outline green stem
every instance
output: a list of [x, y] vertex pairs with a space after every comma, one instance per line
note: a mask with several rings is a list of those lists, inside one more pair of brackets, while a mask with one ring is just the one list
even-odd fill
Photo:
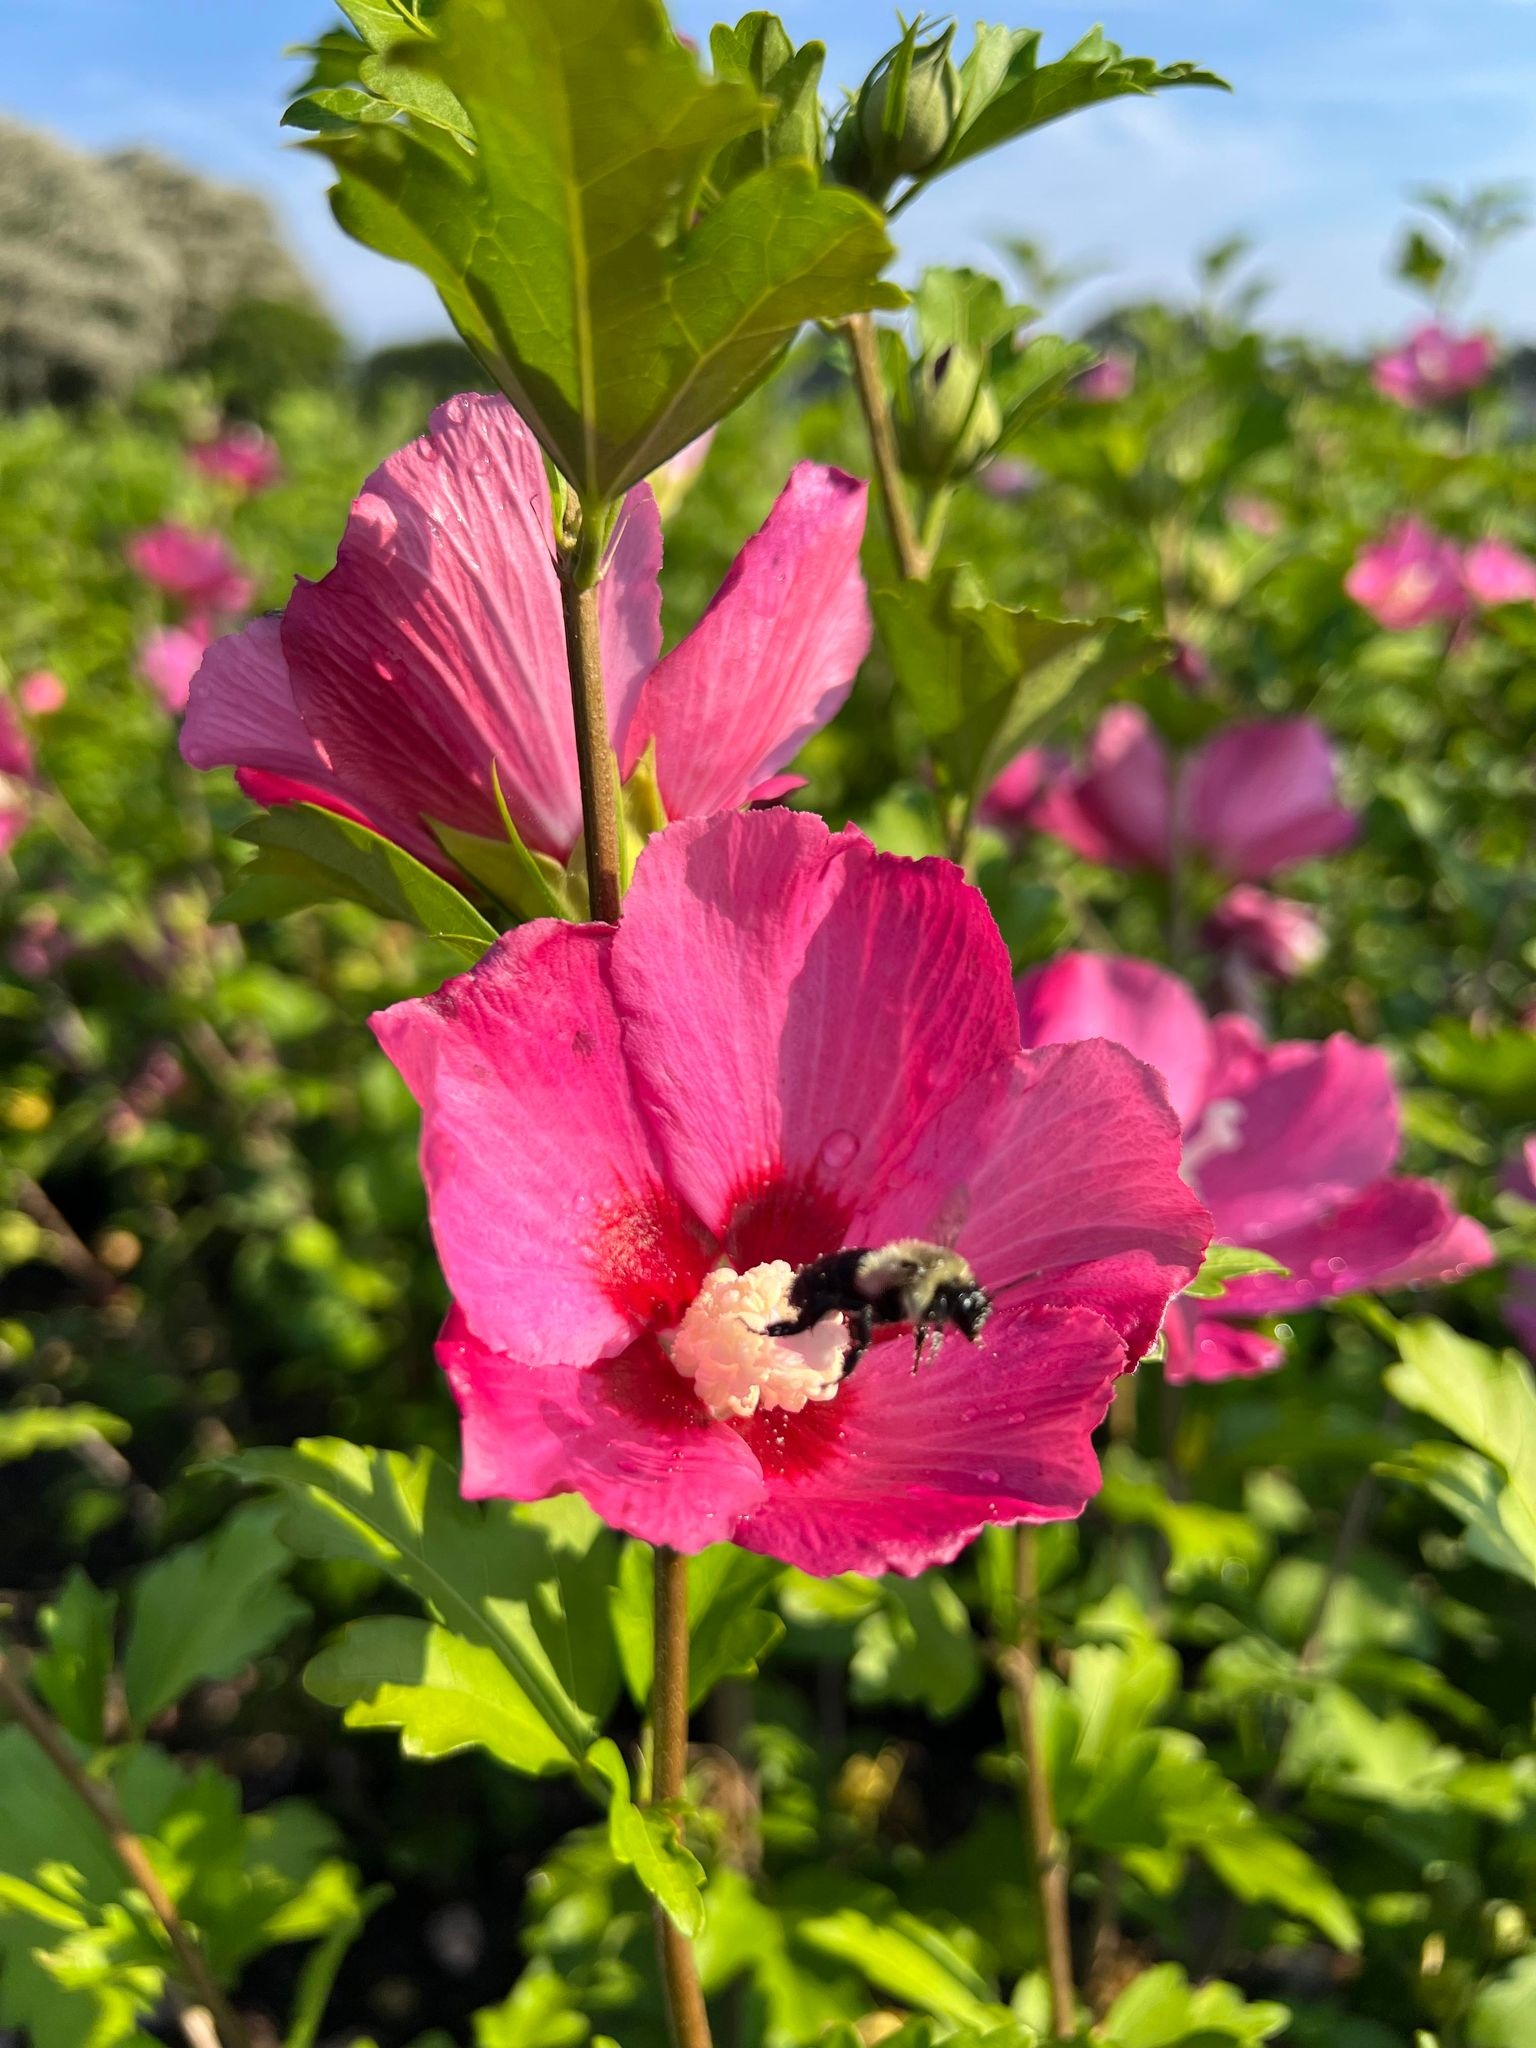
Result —
[[619, 917], [622, 889], [617, 774], [609, 735], [602, 662], [599, 601], [604, 515], [584, 512], [579, 536], [562, 563], [561, 591], [577, 753], [590, 916], [598, 922], [615, 923]]
[[[654, 1553], [654, 1669], [650, 1704], [652, 1772], [651, 1804], [663, 1805], [682, 1798], [686, 1771], [689, 1715], [689, 1640], [686, 1558], [667, 1546], [657, 1546]], [[674, 2048], [712, 2048], [710, 2027], [692, 1944], [657, 1903], [652, 1909], [661, 1979]]]
[[1003, 1657], [1004, 1670], [1013, 1694], [1023, 1783], [1023, 1819], [1034, 1871], [1047, 1967], [1053, 2039], [1064, 2043], [1076, 2038], [1077, 2006], [1073, 1969], [1068, 1901], [1068, 1845], [1055, 1817], [1039, 1712], [1038, 1685], [1040, 1672], [1038, 1535], [1034, 1527], [1022, 1526], [1017, 1535], [1015, 1586], [1019, 1615], [1017, 1639]]
[[849, 318], [847, 328], [856, 388], [865, 422], [885, 517], [899, 574], [906, 581], [926, 581], [930, 565], [916, 528], [901, 469], [874, 321], [867, 312]]

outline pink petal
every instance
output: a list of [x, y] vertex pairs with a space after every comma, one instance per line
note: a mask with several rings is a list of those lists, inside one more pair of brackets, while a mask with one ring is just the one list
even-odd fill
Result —
[[1412, 630], [1434, 621], [1460, 619], [1467, 609], [1459, 549], [1415, 519], [1407, 519], [1390, 529], [1380, 541], [1360, 551], [1343, 581], [1346, 593], [1388, 631]]
[[1020, 978], [1015, 989], [1025, 1046], [1067, 1043], [1081, 1039], [1104, 1038], [1123, 1046], [1162, 1076], [1181, 1124], [1191, 1125], [1204, 1103], [1212, 1055], [1211, 1028], [1202, 1005], [1183, 979], [1144, 960], [1070, 952]]
[[1478, 604], [1489, 607], [1536, 600], [1536, 561], [1497, 540], [1487, 539], [1472, 546], [1463, 557], [1462, 570], [1467, 589]]
[[462, 1490], [466, 1498], [543, 1499], [562, 1492], [578, 1492], [607, 1524], [644, 1540], [692, 1553], [730, 1537], [738, 1520], [764, 1498], [765, 1485], [757, 1459], [734, 1427], [713, 1421], [652, 1341], [646, 1339], [616, 1359], [585, 1369], [522, 1364], [489, 1348], [475, 1336], [461, 1310], [454, 1308], [445, 1325], [437, 1350], [461, 1413], [463, 1455]]
[[[494, 838], [501, 831], [490, 779], [494, 760], [513, 819], [530, 847], [564, 860], [579, 838], [581, 817], [560, 592], [555, 566], [549, 488], [537, 443], [506, 400], [467, 394], [435, 410], [429, 434], [388, 459], [371, 477], [353, 508], [334, 568], [319, 584], [297, 586], [283, 622], [283, 643], [301, 716], [324, 747], [341, 785], [371, 810], [415, 829], [424, 817]], [[659, 551], [653, 503], [642, 493], [627, 500], [601, 596], [608, 691], [615, 706], [627, 702], [657, 645], [653, 575]]]
[[[1244, 1074], [1217, 1067], [1205, 1117], [1188, 1135], [1188, 1152], [1197, 1163], [1191, 1175], [1215, 1217], [1217, 1237], [1235, 1245], [1272, 1250], [1275, 1234], [1307, 1226], [1387, 1172], [1397, 1156], [1399, 1137], [1397, 1097], [1384, 1053], [1338, 1033], [1321, 1044], [1289, 1041], [1265, 1048], [1249, 1042]], [[1243, 1085], [1217, 1095], [1239, 1078]]]
[[847, 1572], [915, 1574], [952, 1559], [987, 1523], [1043, 1522], [1077, 1515], [1100, 1484], [1092, 1440], [1126, 1360], [1121, 1339], [1098, 1317], [1085, 1310], [1000, 1309], [974, 1348], [953, 1332], [913, 1375], [911, 1344], [900, 1340], [878, 1345], [829, 1403], [792, 1416], [770, 1415], [742, 1428], [767, 1477], [767, 1500], [746, 1514], [733, 1540], [821, 1577]]
[[1255, 1275], [1228, 1282], [1226, 1295], [1208, 1309], [1219, 1317], [1275, 1314], [1307, 1307], [1336, 1296], [1357, 1291], [1454, 1281], [1492, 1261], [1492, 1246], [1478, 1224], [1458, 1215], [1435, 1184], [1405, 1177], [1385, 1177], [1323, 1214], [1268, 1236], [1259, 1247], [1290, 1269], [1290, 1277]]
[[150, 684], [165, 711], [174, 716], [185, 710], [194, 678], [204, 658], [208, 643], [204, 633], [177, 626], [160, 628], [148, 635], [139, 649], [137, 666]]
[[16, 686], [16, 700], [23, 711], [34, 717], [49, 716], [61, 710], [67, 701], [68, 689], [64, 681], [51, 671], [37, 671], [22, 677]]
[[26, 730], [10, 698], [4, 691], [0, 691], [0, 777], [14, 778], [20, 781], [30, 781], [34, 774], [34, 759], [32, 746]]
[[631, 720], [614, 722], [626, 775], [654, 737], [661, 796], [670, 818], [702, 816], [744, 804], [753, 790], [788, 765], [808, 737], [827, 723], [844, 702], [870, 643], [870, 617], [859, 561], [868, 486], [838, 470], [806, 462], [796, 466], [763, 527], [747, 542], [698, 625], [647, 679]]
[[975, 1075], [1009, 1059], [1018, 1043], [1006, 951], [982, 898], [950, 863], [880, 856], [855, 830], [833, 835], [819, 818], [783, 810], [677, 825], [649, 843], [614, 941], [614, 984], [640, 1101], [669, 1163], [669, 1182], [718, 1236], [741, 1207], [785, 1187], [812, 1206], [831, 1238], [807, 1248], [778, 1246], [762, 1256], [807, 1257], [845, 1241], [836, 1233], [863, 1195], [887, 1185], [935, 1112]]
[[911, 1233], [953, 1242], [998, 1300], [1091, 1308], [1121, 1334], [1133, 1362], [1151, 1348], [1168, 1302], [1195, 1275], [1210, 1237], [1210, 1218], [1179, 1176], [1179, 1126], [1160, 1077], [1117, 1045], [1097, 1039], [1021, 1052], [999, 1077], [985, 1076], [934, 1120], [922, 1145], [860, 1243]]
[[509, 933], [471, 970], [429, 997], [401, 1003], [373, 1018], [374, 1031], [422, 1107], [422, 1166], [437, 1249], [449, 1286], [472, 1328], [490, 1347], [538, 1368], [614, 1356], [653, 1323], [677, 1321], [713, 1256], [697, 1228], [664, 1189], [626, 1065], [610, 979], [613, 932], [542, 921]]
[[1039, 802], [1045, 792], [1065, 773], [1065, 764], [1055, 750], [1037, 747], [1024, 750], [1005, 767], [982, 797], [977, 814], [980, 822], [1006, 833], [1021, 833], [1033, 827]]
[[1215, 1383], [1230, 1379], [1251, 1377], [1277, 1369], [1286, 1361], [1283, 1345], [1257, 1331], [1230, 1325], [1199, 1313], [1193, 1303], [1176, 1303], [1165, 1324], [1166, 1347], [1163, 1371], [1168, 1384]]
[[1355, 836], [1358, 820], [1337, 802], [1335, 761], [1328, 735], [1313, 720], [1269, 720], [1229, 727], [1201, 747], [1189, 763], [1182, 789], [1183, 827], [1188, 839], [1218, 870], [1237, 879], [1257, 880], [1295, 862], [1337, 850]]
[[1084, 857], [1114, 866], [1163, 868], [1168, 864], [1173, 788], [1166, 749], [1144, 713], [1137, 705], [1113, 705], [1103, 716], [1092, 741], [1085, 769], [1046, 788], [1033, 819], [1038, 829], [1054, 834]]

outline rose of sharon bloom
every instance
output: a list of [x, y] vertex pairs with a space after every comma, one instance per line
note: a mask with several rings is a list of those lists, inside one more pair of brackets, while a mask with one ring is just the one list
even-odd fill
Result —
[[[535, 922], [508, 933], [471, 972], [375, 1018], [375, 1032], [423, 1107], [422, 1161], [436, 1243], [454, 1300], [438, 1351], [462, 1413], [465, 1494], [526, 1500], [576, 1490], [614, 1527], [690, 1552], [726, 1538], [817, 1573], [918, 1571], [951, 1558], [986, 1524], [1074, 1517], [1099, 1483], [1091, 1441], [1118, 1376], [1142, 1356], [1201, 1257], [1210, 1221], [1178, 1173], [1178, 1127], [1158, 1077], [1116, 1045], [1021, 1052], [1006, 951], [981, 897], [948, 862], [892, 858], [809, 815], [779, 811], [682, 822], [649, 841], [618, 927]], [[841, 1317], [793, 1338], [770, 1338], [795, 1270], [824, 1254], [910, 1236], [954, 1246], [995, 1300], [977, 1345], [948, 1329], [914, 1376], [912, 1332], [890, 1329], [845, 1381]]]
[[[1536, 1265], [1517, 1264], [1510, 1266], [1503, 1302], [1504, 1318], [1526, 1355], [1536, 1362]], [[1536, 1134], [1524, 1139], [1520, 1154], [1505, 1168], [1500, 1184], [1504, 1191], [1536, 1208]]]
[[1098, 404], [1115, 402], [1129, 395], [1135, 384], [1136, 367], [1134, 357], [1122, 350], [1111, 349], [1076, 377], [1071, 386], [1072, 393], [1082, 402]]
[[35, 783], [34, 761], [31, 744], [8, 695], [0, 690], [0, 855], [6, 854], [25, 828], [31, 811], [31, 790]]
[[1251, 1318], [1295, 1311], [1345, 1293], [1454, 1280], [1492, 1261], [1492, 1247], [1480, 1225], [1456, 1212], [1435, 1184], [1392, 1173], [1400, 1148], [1398, 1103], [1385, 1055], [1340, 1033], [1323, 1042], [1267, 1042], [1247, 1019], [1230, 1014], [1210, 1018], [1184, 980], [1146, 961], [1072, 953], [1019, 979], [1018, 999], [1024, 1043], [1042, 1046], [1101, 1036], [1125, 1046], [1162, 1072], [1184, 1129], [1183, 1173], [1212, 1213], [1217, 1240], [1268, 1254], [1290, 1271], [1235, 1279], [1216, 1301], [1176, 1303], [1166, 1323], [1166, 1373], [1172, 1382], [1213, 1381], [1270, 1370], [1284, 1361], [1280, 1344], [1247, 1326]]
[[16, 699], [22, 710], [32, 717], [49, 716], [59, 711], [67, 701], [68, 690], [61, 678], [49, 671], [35, 671], [21, 678], [16, 685]]
[[127, 543], [126, 554], [132, 568], [146, 582], [194, 610], [215, 614], [234, 614], [245, 610], [254, 592], [254, 581], [241, 570], [225, 540], [215, 533], [197, 533], [179, 524], [169, 523], [135, 534]]
[[270, 488], [282, 477], [282, 465], [276, 446], [260, 428], [247, 424], [236, 424], [226, 428], [216, 439], [189, 447], [188, 457], [193, 466], [213, 480], [230, 484], [253, 495]]
[[1028, 748], [1013, 759], [987, 790], [977, 806], [978, 821], [1004, 834], [1021, 834], [1032, 827], [1036, 807], [1043, 794], [1068, 767], [1067, 759], [1053, 748]]
[[1467, 592], [1478, 605], [1485, 607], [1536, 601], [1536, 561], [1500, 541], [1485, 538], [1468, 549], [1461, 560], [1462, 575]]
[[1252, 884], [1240, 884], [1227, 893], [1207, 920], [1204, 936], [1217, 951], [1237, 956], [1259, 972], [1281, 980], [1290, 980], [1318, 966], [1326, 951], [1326, 939], [1317, 913], [1308, 905], [1272, 894]]
[[1255, 721], [1228, 726], [1185, 758], [1176, 776], [1165, 745], [1139, 706], [1113, 705], [1100, 720], [1083, 768], [1057, 780], [1036, 805], [1035, 823], [1088, 858], [1117, 868], [1169, 868], [1176, 829], [1183, 851], [1200, 855], [1216, 871], [1234, 879], [1258, 879], [1305, 859], [1335, 851], [1353, 839], [1358, 821], [1337, 799], [1334, 754], [1324, 729], [1309, 719]]
[[1378, 390], [1405, 406], [1420, 408], [1442, 403], [1483, 384], [1491, 371], [1494, 355], [1492, 340], [1482, 335], [1457, 336], [1434, 322], [1419, 328], [1401, 348], [1376, 359], [1371, 378]]
[[194, 618], [182, 625], [162, 628], [149, 634], [139, 648], [138, 661], [140, 672], [150, 684], [168, 715], [179, 716], [186, 708], [192, 681], [213, 637], [204, 621]]
[[[537, 442], [504, 398], [462, 395], [435, 410], [428, 435], [385, 461], [354, 505], [333, 570], [317, 584], [300, 581], [281, 618], [262, 618], [212, 648], [194, 684], [181, 749], [194, 767], [235, 766], [241, 786], [257, 802], [308, 801], [360, 819], [424, 859], [443, 860], [426, 820], [505, 844], [491, 776], [494, 762], [510, 813], [527, 847], [565, 862], [581, 839], [581, 806], [549, 487]], [[660, 528], [651, 491], [640, 485], [623, 502], [599, 596], [609, 729], [626, 778], [653, 740], [662, 801], [670, 818], [730, 809], [783, 787], [779, 771], [843, 703], [870, 640], [868, 606], [858, 562], [867, 486], [837, 471], [802, 462], [692, 633], [660, 659]]]
[[1395, 525], [1377, 542], [1360, 550], [1343, 583], [1347, 594], [1388, 631], [1407, 631], [1440, 620], [1458, 620], [1468, 610], [1461, 555], [1456, 545], [1412, 517]]

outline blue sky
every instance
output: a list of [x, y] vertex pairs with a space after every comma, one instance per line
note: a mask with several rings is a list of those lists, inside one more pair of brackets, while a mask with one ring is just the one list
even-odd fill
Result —
[[[1012, 232], [1041, 238], [1058, 258], [1097, 259], [1105, 274], [1064, 308], [1064, 325], [1134, 291], [1187, 292], [1194, 253], [1235, 229], [1255, 237], [1279, 323], [1350, 340], [1394, 334], [1412, 318], [1412, 301], [1387, 277], [1386, 260], [1413, 184], [1536, 178], [1536, 0], [1101, 0], [1107, 31], [1135, 54], [1198, 60], [1231, 79], [1233, 96], [1188, 91], [1091, 111], [953, 176], [902, 220], [904, 272], [926, 260], [988, 262], [990, 238]], [[346, 326], [363, 343], [419, 335], [442, 324], [430, 291], [413, 276], [350, 245], [329, 220], [325, 167], [284, 146], [276, 121], [295, 70], [280, 52], [334, 18], [321, 0], [13, 0], [7, 17], [3, 110], [91, 147], [147, 141], [208, 172], [264, 189]], [[789, 0], [779, 10], [798, 39], [818, 33], [829, 45], [828, 88], [855, 82], [892, 38], [895, 11], [882, 0]], [[1472, 310], [1513, 337], [1536, 338], [1536, 234], [1525, 235], [1488, 266]], [[1019, 0], [1020, 12], [993, 2], [990, 18], [1043, 27], [1051, 54], [1094, 23], [1095, 11], [1058, 0]], [[716, 12], [702, 0], [675, 0], [677, 25], [702, 37]]]

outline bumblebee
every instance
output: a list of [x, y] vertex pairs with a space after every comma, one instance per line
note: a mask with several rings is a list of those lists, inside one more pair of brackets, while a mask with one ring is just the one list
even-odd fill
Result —
[[948, 1324], [974, 1344], [991, 1312], [992, 1302], [967, 1262], [950, 1248], [914, 1239], [902, 1239], [878, 1248], [850, 1248], [813, 1261], [797, 1271], [788, 1295], [795, 1316], [767, 1326], [763, 1334], [778, 1337], [802, 1334], [834, 1312], [846, 1316], [851, 1326], [851, 1342], [844, 1361], [843, 1378], [848, 1376], [868, 1351], [876, 1326], [911, 1324], [915, 1339], [914, 1372], [921, 1362], [925, 1341]]

